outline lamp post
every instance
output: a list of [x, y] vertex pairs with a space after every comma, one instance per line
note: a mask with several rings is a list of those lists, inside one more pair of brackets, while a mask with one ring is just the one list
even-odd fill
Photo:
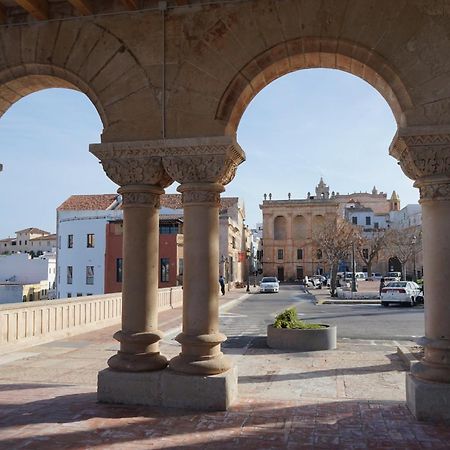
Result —
[[247, 285], [246, 292], [250, 292], [250, 259], [251, 253], [250, 249], [248, 249], [246, 250], [247, 262], [248, 265], [247, 270]]
[[355, 244], [353, 240], [352, 242], [352, 292], [356, 292], [357, 290], [356, 285], [355, 266]]
[[413, 264], [413, 280], [415, 283], [417, 279], [416, 274], [416, 254], [415, 247], [417, 239], [415, 235], [413, 235], [411, 243], [412, 245]]

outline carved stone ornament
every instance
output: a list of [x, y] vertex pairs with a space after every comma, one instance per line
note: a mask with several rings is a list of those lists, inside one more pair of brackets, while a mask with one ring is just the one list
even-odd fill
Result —
[[414, 180], [429, 176], [442, 175], [450, 176], [450, 133], [442, 133], [440, 134], [402, 135], [396, 135], [390, 147], [390, 154], [398, 160], [402, 169], [407, 176]]
[[131, 205], [140, 205], [151, 206], [155, 208], [160, 208], [160, 194], [156, 194], [149, 192], [122, 192], [123, 203], [124, 207]]
[[416, 181], [414, 185], [420, 189], [420, 195], [422, 200], [440, 199], [449, 199], [450, 169], [450, 132], [428, 133], [423, 132], [423, 134], [397, 134], [392, 143], [390, 149], [390, 154], [397, 159], [404, 173], [410, 178]]
[[90, 152], [100, 159], [109, 178], [119, 185], [136, 184], [151, 184], [165, 187], [175, 180], [181, 183], [188, 182], [216, 182], [225, 185], [233, 179], [238, 165], [245, 160], [245, 154], [234, 138], [227, 136], [212, 137], [124, 142], [97, 144], [90, 144]]
[[203, 190], [195, 190], [191, 191], [186, 191], [182, 193], [182, 199], [183, 205], [190, 203], [210, 203], [216, 206], [220, 206], [220, 193], [218, 192]]

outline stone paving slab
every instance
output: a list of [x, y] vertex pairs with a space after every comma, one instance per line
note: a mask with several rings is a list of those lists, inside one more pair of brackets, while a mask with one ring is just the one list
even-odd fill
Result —
[[[371, 345], [349, 340], [339, 341], [337, 351], [297, 353], [272, 350], [264, 346], [264, 337], [258, 337], [258, 346], [224, 349], [238, 366], [240, 400], [229, 411], [213, 413], [194, 412], [183, 410], [106, 405], [96, 403], [96, 375], [119, 346], [111, 337], [117, 327], [110, 327], [41, 346], [32, 347], [11, 358], [0, 359], [0, 449], [197, 449], [297, 449], [301, 448], [342, 449], [370, 448], [381, 449], [450, 449], [450, 425], [418, 423], [405, 406], [405, 369], [393, 342], [385, 341]], [[171, 358], [180, 351], [179, 344], [169, 336], [161, 344], [161, 352]], [[161, 317], [162, 329], [168, 331], [180, 318], [180, 312], [175, 310]]]

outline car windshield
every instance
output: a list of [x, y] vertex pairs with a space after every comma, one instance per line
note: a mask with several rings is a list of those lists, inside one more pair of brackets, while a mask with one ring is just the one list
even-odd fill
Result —
[[389, 287], [402, 288], [406, 287], [407, 282], [390, 282], [388, 283], [387, 283], [386, 287]]
[[263, 277], [261, 281], [262, 283], [277, 282], [277, 278], [273, 277]]

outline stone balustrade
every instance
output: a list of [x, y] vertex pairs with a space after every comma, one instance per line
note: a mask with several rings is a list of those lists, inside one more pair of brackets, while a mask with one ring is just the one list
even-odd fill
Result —
[[[67, 299], [52, 300], [0, 305], [0, 348], [2, 352], [30, 345], [34, 345], [116, 324], [120, 322], [122, 311], [122, 293], [111, 294]], [[162, 311], [181, 306], [183, 292], [181, 286], [172, 288], [162, 288], [158, 290], [158, 310]]]

